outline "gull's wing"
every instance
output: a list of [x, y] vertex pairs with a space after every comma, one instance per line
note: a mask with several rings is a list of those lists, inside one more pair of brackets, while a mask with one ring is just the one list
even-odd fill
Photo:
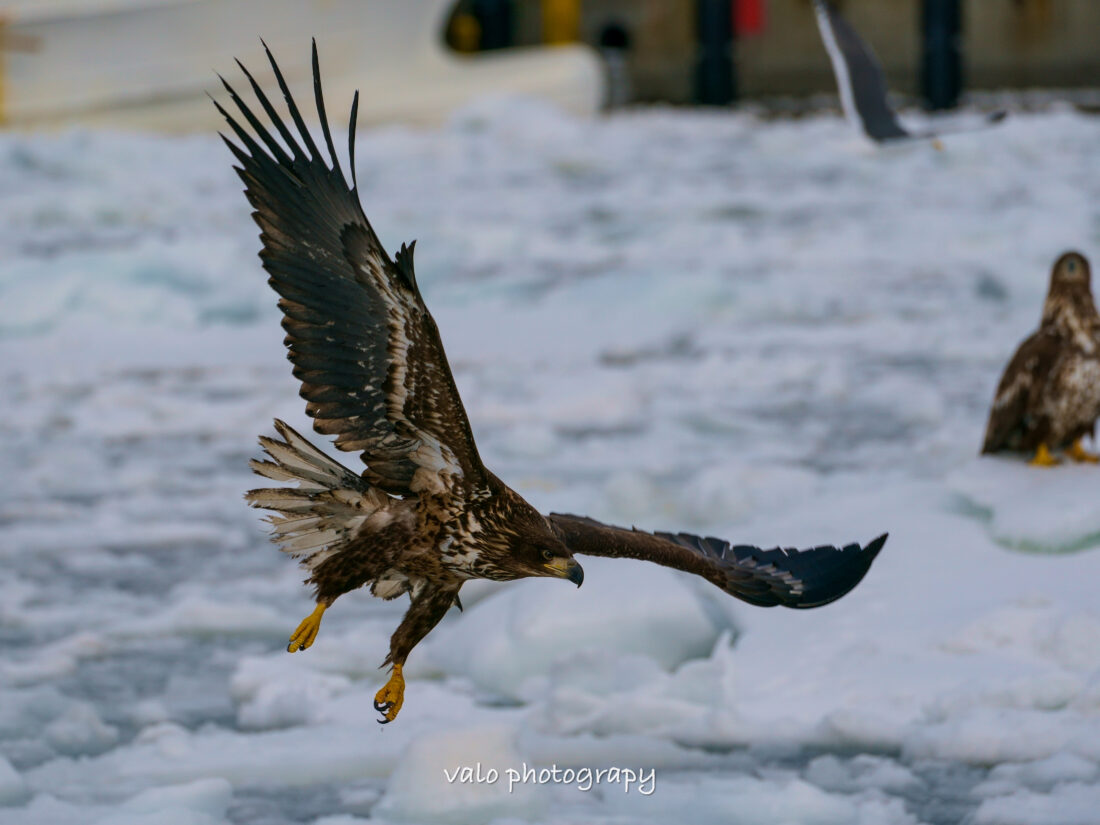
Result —
[[833, 67], [844, 112], [850, 121], [859, 125], [871, 140], [880, 141], [912, 137], [899, 123], [887, 99], [887, 87], [881, 66], [870, 48], [850, 25], [840, 15], [828, 0], [814, 0], [814, 7], [819, 30]]
[[261, 260], [280, 299], [288, 353], [317, 432], [335, 435], [338, 449], [361, 452], [368, 469], [363, 475], [386, 492], [402, 495], [445, 491], [460, 483], [474, 489], [486, 485], [486, 476], [434, 322], [418, 290], [413, 269], [413, 248], [403, 246], [391, 261], [363, 213], [355, 183], [354, 138], [358, 93], [351, 107], [349, 136], [350, 187], [337, 157], [323, 103], [315, 42], [313, 62], [315, 100], [328, 157], [316, 145], [271, 53], [267, 54], [293, 123], [289, 126], [242, 64], [241, 68], [279, 140], [223, 79], [227, 91], [240, 113], [233, 117], [215, 102], [240, 143], [226, 142], [240, 163], [238, 170], [262, 234]]
[[775, 548], [768, 550], [746, 545], [732, 545], [724, 540], [681, 533], [651, 533], [605, 525], [590, 518], [552, 513], [547, 518], [558, 537], [576, 554], [641, 559], [701, 576], [736, 598], [758, 606], [817, 607], [839, 599], [859, 583], [886, 541], [884, 534], [863, 547], [854, 543], [845, 547], [821, 546], [804, 550]]
[[902, 127], [888, 101], [888, 91], [881, 65], [870, 47], [838, 12], [829, 0], [813, 0], [818, 28], [833, 68], [843, 109], [847, 118], [870, 138], [877, 142], [910, 139], [932, 139], [944, 135], [979, 130], [1004, 120], [1008, 113], [1000, 110], [987, 114], [980, 124], [953, 126], [928, 131], [912, 132]]

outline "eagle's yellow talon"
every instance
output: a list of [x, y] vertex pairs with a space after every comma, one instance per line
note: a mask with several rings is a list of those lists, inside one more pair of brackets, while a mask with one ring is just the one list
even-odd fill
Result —
[[1046, 444], [1042, 442], [1037, 449], [1034, 457], [1029, 462], [1030, 466], [1050, 467], [1057, 466], [1060, 462], [1050, 452]]
[[1100, 463], [1100, 457], [1093, 453], [1088, 452], [1081, 444], [1081, 440], [1077, 439], [1066, 451], [1066, 453], [1073, 461], [1088, 463]]
[[286, 650], [291, 653], [309, 648], [315, 640], [319, 630], [322, 616], [328, 606], [322, 602], [318, 602], [313, 612], [303, 620], [291, 636]]
[[378, 721], [383, 724], [393, 721], [402, 707], [405, 683], [403, 678], [401, 665], [395, 664], [389, 680], [376, 695], [374, 702], [375, 709], [382, 714], [383, 718]]

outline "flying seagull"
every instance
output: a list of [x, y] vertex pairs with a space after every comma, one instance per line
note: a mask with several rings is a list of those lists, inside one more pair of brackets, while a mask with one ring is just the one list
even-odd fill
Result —
[[[863, 131], [867, 137], [878, 143], [918, 139], [935, 139], [945, 131], [911, 132], [902, 126], [888, 101], [885, 77], [880, 64], [870, 47], [841, 15], [829, 0], [813, 0], [817, 23], [824, 44], [832, 64], [844, 113], [848, 120]], [[1006, 112], [1000, 111], [989, 114], [985, 124], [996, 123], [1005, 118]]]
[[366, 468], [359, 474], [329, 457], [284, 423], [276, 420], [277, 438], [259, 438], [268, 459], [250, 462], [258, 475], [297, 486], [251, 490], [245, 497], [254, 506], [270, 510], [274, 542], [303, 565], [315, 592], [316, 608], [291, 635], [287, 651], [306, 650], [314, 641], [324, 612], [341, 594], [365, 586], [384, 600], [409, 594], [411, 605], [393, 635], [383, 667], [391, 665], [390, 678], [374, 699], [383, 723], [393, 720], [403, 704], [402, 667], [413, 648], [459, 600], [459, 590], [468, 579], [510, 580], [530, 576], [557, 577], [581, 585], [584, 573], [574, 554], [643, 559], [699, 575], [741, 600], [760, 606], [817, 607], [840, 598], [861, 580], [886, 540], [885, 534], [866, 545], [767, 550], [684, 533], [650, 533], [608, 526], [581, 516], [540, 513], [483, 465], [434, 322], [417, 287], [411, 243], [390, 259], [361, 208], [355, 176], [354, 141], [358, 92], [352, 102], [348, 143], [350, 185], [338, 159], [326, 115], [314, 42], [313, 71], [315, 101], [325, 149], [315, 143], [270, 51], [267, 55], [289, 112], [288, 124], [244, 66], [240, 65], [271, 128], [221, 79], [239, 114], [231, 115], [215, 101], [238, 142], [222, 136], [239, 163], [237, 169], [261, 232], [261, 261], [279, 298], [289, 357], [316, 432], [334, 436], [337, 449], [359, 453]]
[[1083, 448], [1080, 441], [1086, 434], [1094, 435], [1095, 422], [1100, 415], [1100, 318], [1091, 291], [1089, 263], [1079, 252], [1067, 252], [1054, 265], [1039, 329], [1021, 344], [1006, 368], [995, 395], [987, 426], [982, 452], [1016, 451], [1034, 454], [1030, 463], [1037, 466], [1052, 466], [1058, 463], [1051, 451], [1065, 448], [1065, 454], [1075, 461], [1097, 463], [1100, 459]]

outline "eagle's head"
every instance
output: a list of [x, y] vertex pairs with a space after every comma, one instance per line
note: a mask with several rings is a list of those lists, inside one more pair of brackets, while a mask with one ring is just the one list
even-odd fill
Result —
[[1089, 343], [1087, 349], [1091, 349], [1091, 330], [1100, 325], [1100, 319], [1091, 292], [1091, 276], [1089, 263], [1082, 254], [1070, 251], [1064, 254], [1056, 261], [1052, 270], [1049, 291], [1044, 304], [1042, 322], [1044, 326], [1055, 326], [1065, 334]]
[[549, 540], [534, 538], [518, 546], [513, 556], [521, 565], [527, 576], [544, 576], [568, 579], [579, 587], [583, 583], [584, 573], [582, 566], [574, 559], [571, 552], [557, 539], [551, 536]]
[[525, 501], [516, 495], [517, 500], [510, 509], [508, 528], [506, 532], [508, 548], [506, 557], [501, 565], [514, 578], [538, 576], [564, 578], [580, 587], [584, 576], [583, 569], [567, 547], [551, 528], [547, 520]]
[[1087, 293], [1091, 295], [1091, 276], [1089, 263], [1085, 257], [1077, 252], [1072, 251], [1064, 254], [1057, 260], [1052, 269], [1050, 291], [1061, 290]]

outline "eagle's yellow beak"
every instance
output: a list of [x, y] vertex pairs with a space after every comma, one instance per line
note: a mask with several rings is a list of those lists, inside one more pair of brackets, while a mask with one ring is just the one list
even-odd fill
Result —
[[579, 563], [572, 559], [558, 558], [546, 564], [545, 568], [554, 576], [567, 579], [574, 583], [579, 587], [583, 582], [584, 574], [583, 569]]

